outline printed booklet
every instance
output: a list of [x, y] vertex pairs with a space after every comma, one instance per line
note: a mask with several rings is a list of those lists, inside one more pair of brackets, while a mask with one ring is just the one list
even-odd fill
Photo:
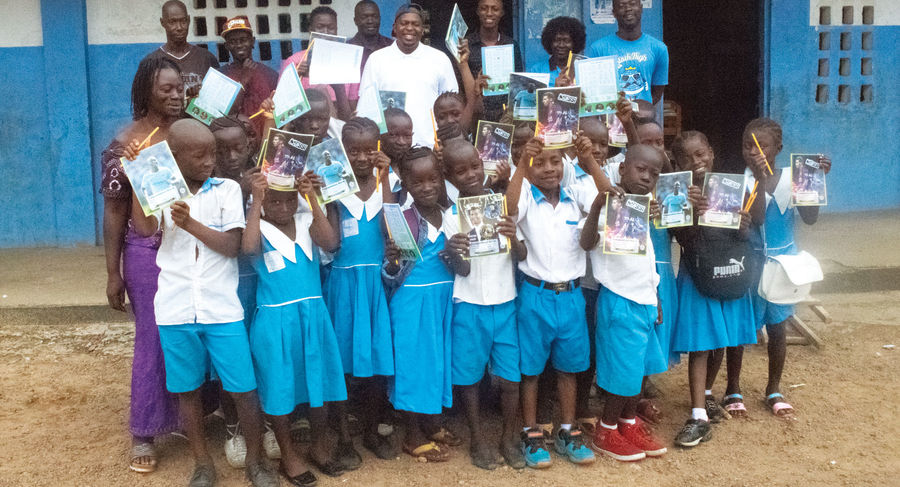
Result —
[[359, 187], [351, 166], [340, 139], [332, 138], [313, 146], [310, 150], [309, 157], [308, 169], [318, 175], [322, 184], [318, 198], [321, 206], [359, 191]]
[[305, 172], [309, 153], [314, 137], [313, 135], [299, 134], [270, 128], [261, 150], [258, 165], [261, 169], [261, 173], [265, 175], [270, 188], [283, 191], [291, 191], [295, 189], [295, 178]]
[[385, 203], [382, 208], [389, 236], [394, 242], [400, 250], [402, 259], [407, 260], [421, 260], [421, 254], [416, 241], [413, 236], [407, 221], [399, 204]]
[[687, 192], [692, 182], [692, 175], [691, 171], [677, 172], [660, 174], [656, 189], [655, 197], [660, 207], [660, 216], [655, 222], [656, 228], [669, 228], [693, 225], [693, 208], [687, 196]]
[[460, 58], [458, 53], [459, 49], [459, 39], [464, 38], [468, 31], [468, 27], [459, 9], [458, 4], [454, 4], [445, 40], [446, 47], [449, 53], [459, 62]]
[[740, 227], [741, 217], [739, 213], [742, 209], [743, 202], [746, 189], [746, 178], [744, 174], [706, 173], [702, 193], [708, 198], [708, 210], [699, 218], [699, 225], [706, 226], [736, 229]]
[[487, 86], [483, 90], [483, 96], [504, 95], [509, 94], [509, 88], [510, 74], [515, 71], [514, 60], [514, 45], [510, 44], [505, 45], [491, 46], [484, 46], [481, 50], [483, 73], [490, 78]]
[[511, 155], [512, 135], [515, 128], [513, 125], [500, 123], [488, 122], [480, 120], [477, 127], [475, 145], [484, 166], [484, 170], [486, 174], [495, 174], [497, 165], [502, 162], [510, 163]]
[[617, 71], [616, 55], [596, 58], [581, 59], [574, 61], [575, 78], [577, 83], [581, 88], [583, 97], [579, 113], [581, 117], [593, 116], [603, 114], [614, 113], [616, 109], [616, 103], [618, 98]]
[[792, 205], [797, 206], [823, 206], [827, 205], [826, 183], [824, 170], [819, 165], [820, 154], [791, 154], [792, 194]]
[[386, 110], [390, 108], [396, 108], [400, 110], [405, 110], [406, 92], [394, 91], [379, 91], [381, 106], [382, 110]]
[[191, 194], [166, 141], [163, 141], [141, 150], [135, 161], [129, 161], [122, 157], [121, 162], [122, 166], [145, 215], [150, 216], [169, 206], [174, 202], [187, 199]]
[[469, 250], [468, 258], [505, 253], [509, 252], [509, 243], [507, 238], [500, 235], [496, 225], [506, 216], [505, 195], [497, 193], [473, 197], [459, 198], [456, 205], [459, 221], [460, 232], [468, 236]]
[[513, 119], [518, 120], [537, 120], [537, 90], [547, 88], [549, 84], [549, 73], [511, 73], [509, 80], [509, 88], [508, 105], [512, 110]]
[[607, 194], [606, 208], [606, 216], [603, 229], [603, 253], [608, 254], [633, 255], [646, 255], [649, 232], [649, 209], [650, 197], [646, 195], [640, 195], [626, 194], [622, 197], [612, 194]]
[[208, 126], [215, 118], [219, 118], [228, 114], [242, 86], [239, 82], [233, 80], [215, 69], [209, 69], [203, 79], [201, 88], [197, 97], [191, 99], [186, 109], [187, 113]]
[[562, 148], [572, 146], [579, 127], [579, 121], [578, 112], [580, 96], [580, 87], [565, 87], [563, 88], [547, 88], [537, 90], [538, 112], [537, 132], [539, 137], [543, 142], [545, 148], [550, 149]]
[[273, 98], [273, 102], [274, 106], [273, 115], [276, 127], [280, 128], [310, 110], [310, 106], [299, 76], [296, 69], [285, 69], [280, 75]]

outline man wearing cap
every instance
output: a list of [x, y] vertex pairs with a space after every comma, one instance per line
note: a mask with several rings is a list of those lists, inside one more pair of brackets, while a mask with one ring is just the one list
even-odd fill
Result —
[[[225, 45], [232, 57], [232, 63], [226, 65], [221, 69], [222, 73], [241, 84], [243, 88], [239, 92], [233, 105], [239, 109], [239, 113], [249, 117], [258, 111], [261, 103], [268, 98], [277, 85], [278, 75], [274, 70], [263, 64], [253, 61], [252, 55], [255, 44], [255, 40], [249, 20], [244, 16], [237, 16], [226, 21], [221, 34], [225, 41]], [[262, 117], [258, 121], [257, 133], [261, 133]]]
[[197, 96], [202, 80], [209, 68], [218, 68], [219, 64], [215, 56], [207, 50], [187, 43], [190, 20], [185, 4], [178, 0], [171, 0], [163, 3], [160, 23], [166, 34], [166, 43], [146, 56], [148, 58], [165, 57], [175, 62], [181, 70], [186, 97]]
[[422, 7], [416, 4], [405, 4], [398, 9], [393, 26], [393, 30], [396, 40], [391, 46], [373, 52], [366, 63], [360, 84], [360, 98], [357, 111], [359, 115], [374, 119], [378, 119], [378, 91], [398, 91], [406, 93], [405, 110], [413, 121], [413, 144], [431, 148], [434, 144], [431, 110], [435, 100], [443, 92], [458, 91], [457, 81], [450, 60], [444, 53], [420, 42], [424, 32], [422, 12]]

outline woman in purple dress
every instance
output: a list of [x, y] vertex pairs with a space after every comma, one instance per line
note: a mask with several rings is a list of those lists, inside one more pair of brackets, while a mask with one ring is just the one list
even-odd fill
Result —
[[109, 305], [114, 309], [125, 311], [125, 292], [130, 300], [135, 317], [135, 331], [130, 420], [132, 439], [130, 469], [139, 472], [153, 472], [157, 463], [153, 441], [154, 437], [175, 431], [178, 427], [177, 401], [166, 389], [163, 359], [154, 313], [153, 301], [157, 288], [158, 270], [156, 256], [160, 241], [160, 234], [145, 239], [136, 234], [130, 222], [132, 189], [120, 163], [125, 149], [130, 143], [142, 140], [158, 127], [148, 145], [165, 140], [171, 124], [180, 118], [183, 108], [183, 85], [179, 68], [173, 61], [161, 58], [148, 59], [140, 63], [132, 85], [132, 102], [133, 122], [123, 129], [101, 154], [102, 180], [101, 192], [104, 197], [103, 232], [108, 276], [107, 293]]

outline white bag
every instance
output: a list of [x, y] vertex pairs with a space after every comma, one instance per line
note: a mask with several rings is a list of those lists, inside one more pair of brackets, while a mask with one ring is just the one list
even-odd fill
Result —
[[801, 251], [797, 254], [768, 257], [763, 268], [758, 288], [758, 294], [767, 301], [777, 304], [795, 304], [808, 299], [812, 283], [823, 280], [823, 272], [819, 263], [812, 255], [805, 251]]

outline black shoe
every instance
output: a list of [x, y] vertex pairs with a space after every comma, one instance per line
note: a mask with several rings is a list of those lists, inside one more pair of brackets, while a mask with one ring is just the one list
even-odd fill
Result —
[[713, 396], [707, 395], [705, 398], [705, 407], [710, 423], [716, 424], [721, 422], [725, 417], [724, 412]]
[[695, 419], [689, 419], [675, 438], [675, 444], [684, 447], [693, 447], [702, 442], [708, 441], [711, 437], [711, 426], [709, 422]]
[[336, 455], [337, 460], [346, 472], [358, 469], [362, 464], [362, 458], [356, 450], [352, 442], [340, 442], [337, 444]]
[[213, 487], [216, 483], [216, 473], [215, 468], [211, 465], [205, 464], [195, 465], [195, 468], [189, 483], [189, 487]]
[[247, 464], [246, 469], [246, 477], [254, 487], [280, 487], [280, 482], [278, 476], [267, 461], [262, 460], [256, 462]]
[[344, 474], [345, 471], [341, 463], [333, 459], [329, 459], [325, 464], [319, 463], [311, 454], [309, 457], [309, 462], [314, 466], [322, 473], [331, 477], [338, 477]]
[[365, 434], [363, 441], [363, 445], [368, 449], [374, 453], [377, 458], [384, 460], [393, 460], [399, 455], [400, 451], [392, 442], [392, 436], [385, 436], [375, 432], [370, 432]]
[[288, 475], [282, 466], [280, 470], [281, 475], [285, 477], [290, 484], [297, 487], [313, 487], [317, 485], [317, 477], [309, 470], [307, 470], [302, 473], [292, 477]]

